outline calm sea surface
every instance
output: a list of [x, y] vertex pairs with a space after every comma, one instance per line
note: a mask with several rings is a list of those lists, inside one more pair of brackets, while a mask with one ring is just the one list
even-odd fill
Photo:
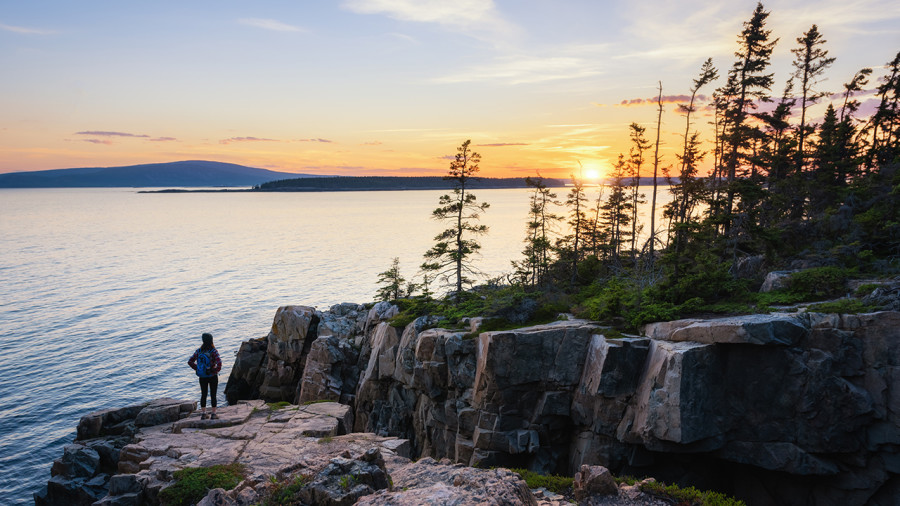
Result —
[[[0, 504], [32, 504], [32, 496], [50, 477], [50, 464], [74, 438], [78, 418], [92, 410], [124, 406], [165, 396], [188, 399], [199, 398], [196, 377], [186, 363], [204, 331], [212, 333], [223, 360], [218, 401], [224, 405], [223, 388], [241, 341], [266, 335], [277, 307], [297, 303], [325, 309], [340, 302], [366, 302], [373, 299], [378, 275], [398, 256], [402, 273], [409, 279], [442, 226], [429, 217], [443, 191], [308, 193], [228, 193], [140, 194], [132, 189], [0, 189]], [[476, 266], [492, 276], [509, 271], [510, 261], [520, 259], [528, 202], [527, 190], [476, 190], [479, 200], [492, 204], [481, 222], [491, 227]], [[663, 186], [659, 199], [669, 200]]]

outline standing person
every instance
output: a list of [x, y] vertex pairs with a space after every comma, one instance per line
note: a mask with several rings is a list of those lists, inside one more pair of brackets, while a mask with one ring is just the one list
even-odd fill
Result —
[[213, 343], [213, 336], [208, 333], [202, 333], [202, 344], [189, 359], [188, 365], [195, 370], [198, 377], [201, 389], [201, 420], [207, 419], [206, 409], [207, 395], [209, 391], [211, 404], [211, 412], [210, 419], [217, 419], [216, 411], [217, 403], [217, 399], [218, 373], [221, 369], [222, 365], [220, 357]]

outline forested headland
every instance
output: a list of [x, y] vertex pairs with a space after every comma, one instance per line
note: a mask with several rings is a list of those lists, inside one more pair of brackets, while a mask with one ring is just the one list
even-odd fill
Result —
[[[451, 317], [478, 313], [511, 323], [533, 322], [567, 310], [597, 320], [612, 320], [631, 330], [645, 322], [671, 319], [691, 314], [767, 311], [774, 305], [844, 296], [847, 278], [897, 276], [900, 267], [900, 52], [880, 68], [861, 68], [852, 76], [829, 76], [828, 71], [835, 60], [828, 55], [827, 42], [816, 25], [790, 39], [778, 39], [766, 25], [769, 12], [759, 3], [738, 33], [734, 62], [720, 70], [711, 58], [703, 62], [693, 83], [683, 83], [691, 99], [679, 105], [681, 145], [674, 161], [659, 157], [660, 119], [652, 130], [633, 122], [629, 129], [631, 149], [619, 155], [610, 179], [596, 201], [589, 200], [582, 181], [574, 176], [562, 196], [540, 177], [530, 178], [530, 211], [523, 226], [523, 252], [506, 276], [476, 284], [478, 237], [489, 232], [477, 219], [490, 209], [473, 195], [480, 156], [469, 149], [469, 140], [461, 146], [446, 178], [455, 183], [453, 193], [442, 197], [433, 217], [448, 224], [410, 283], [397, 262], [379, 276], [381, 299], [398, 299], [407, 310], [404, 318], [435, 311]], [[659, 191], [671, 191], [672, 201], [664, 206], [662, 223], [639, 218], [636, 207], [649, 199], [654, 210]], [[758, 293], [765, 272], [780, 269], [799, 270], [782, 290]], [[711, 113], [711, 135], [704, 139], [698, 127], [699, 95], [720, 82], [703, 107]], [[775, 50], [793, 53], [793, 72], [777, 77], [769, 68]], [[865, 93], [875, 97], [874, 112], [863, 114], [857, 97]], [[853, 298], [835, 308], [849, 312], [873, 309]], [[639, 186], [643, 176], [670, 186], [655, 185], [649, 198]], [[823, 116], [813, 119], [811, 106], [828, 103]], [[660, 118], [664, 108], [660, 83], [658, 106]], [[446, 299], [433, 294], [448, 289]]]
[[[453, 188], [453, 181], [441, 176], [430, 177], [426, 176], [418, 177], [390, 176], [328, 176], [311, 178], [307, 177], [273, 181], [264, 183], [254, 187], [255, 191], [359, 191], [382, 190], [414, 190], [449, 189]], [[526, 178], [480, 178], [471, 183], [474, 188], [483, 189], [527, 188]], [[547, 184], [554, 187], [566, 186], [566, 181], [561, 179], [548, 179]]]

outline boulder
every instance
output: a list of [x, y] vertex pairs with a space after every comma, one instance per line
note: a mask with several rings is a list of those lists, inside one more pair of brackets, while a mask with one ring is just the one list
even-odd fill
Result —
[[81, 418], [76, 430], [77, 435], [76, 439], [81, 440], [94, 438], [106, 434], [110, 428], [119, 424], [133, 420], [147, 404], [139, 404], [121, 408], [100, 410], [89, 413]]
[[786, 271], [772, 271], [767, 274], [759, 290], [760, 293], [765, 293], [788, 288], [788, 283], [791, 275], [798, 270], [788, 270]]
[[264, 337], [257, 339], [251, 339], [242, 343], [237, 354], [224, 390], [227, 402], [235, 405], [239, 400], [243, 400], [259, 398], [259, 388], [263, 381], [266, 365], [268, 339]]
[[54, 461], [51, 470], [51, 476], [61, 476], [67, 478], [92, 478], [96, 473], [100, 465], [100, 456], [95, 450], [84, 445], [76, 444], [65, 445], [63, 457]]
[[350, 303], [342, 303], [331, 307], [328, 311], [316, 313], [318, 320], [317, 334], [319, 337], [328, 336], [334, 336], [342, 340], [349, 340], [354, 338], [359, 334], [365, 331], [366, 325], [369, 315], [369, 311], [362, 305]]
[[505, 469], [479, 469], [457, 465], [452, 465], [447, 461], [439, 462], [427, 457], [414, 462], [398, 466], [390, 470], [393, 486], [392, 490], [383, 490], [361, 498], [357, 505], [404, 505], [439, 504], [481, 504], [503, 506], [537, 505], [537, 501], [520, 476]]
[[381, 323], [388, 321], [399, 313], [399, 308], [395, 305], [393, 305], [386, 301], [382, 301], [375, 304], [369, 311], [367, 315], [364, 330], [365, 334], [367, 334], [376, 326]]
[[618, 495], [618, 486], [613, 476], [608, 469], [602, 466], [593, 466], [583, 465], [578, 473], [575, 474], [573, 482], [574, 496], [577, 501], [581, 502], [593, 496]]
[[319, 336], [312, 344], [307, 358], [295, 403], [299, 404], [311, 401], [322, 400], [342, 401], [346, 403], [355, 398], [356, 383], [358, 380], [359, 372], [355, 365], [358, 359], [358, 352], [351, 346], [350, 342], [334, 335]]
[[318, 319], [315, 308], [303, 306], [285, 306], [278, 309], [272, 325], [271, 331], [267, 337], [265, 368], [259, 388], [259, 397], [270, 402], [285, 401], [290, 402], [295, 400], [299, 382], [302, 376], [306, 355], [316, 337]]
[[301, 489], [299, 497], [304, 503], [326, 506], [348, 506], [355, 503], [360, 498], [381, 489], [390, 489], [390, 486], [384, 460], [378, 448], [372, 448], [356, 459], [351, 459], [340, 457], [331, 460], [329, 464], [323, 470], [318, 473], [310, 484]]
[[152, 401], [142, 408], [135, 418], [135, 425], [138, 427], [144, 427], [164, 424], [174, 422], [186, 416], [196, 409], [196, 403], [191, 401], [183, 401], [174, 399], [165, 398]]

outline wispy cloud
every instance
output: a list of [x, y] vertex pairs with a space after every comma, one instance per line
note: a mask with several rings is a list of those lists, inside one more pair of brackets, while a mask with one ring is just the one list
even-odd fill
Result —
[[360, 14], [383, 14], [397, 20], [438, 24], [450, 29], [460, 30], [470, 35], [484, 39], [493, 39], [497, 37], [506, 37], [516, 34], [519, 30], [516, 26], [504, 19], [496, 7], [493, 0], [458, 0], [451, 2], [444, 0], [345, 0], [341, 6], [345, 9]]
[[56, 31], [50, 30], [33, 28], [10, 25], [0, 23], [0, 30], [16, 33], [22, 34], [35, 35], [48, 35], [57, 33]]
[[306, 31], [302, 28], [291, 25], [277, 20], [260, 18], [242, 18], [237, 21], [241, 24], [270, 31], [287, 32], [301, 32]]
[[328, 143], [333, 143], [333, 141], [328, 139], [320, 138], [309, 138], [307, 139], [297, 139], [296, 142], [309, 142]]
[[172, 137], [159, 137], [155, 138], [150, 138], [149, 141], [154, 142], [161, 142], [176, 141], [179, 139]]
[[135, 134], [126, 132], [108, 131], [82, 131], [74, 133], [77, 135], [93, 136], [110, 137], [121, 137], [144, 138], [149, 138], [149, 136], [145, 134]]
[[512, 85], [537, 83], [570, 79], [584, 78], [604, 73], [596, 59], [583, 56], [547, 56], [517, 55], [498, 58], [491, 64], [472, 67], [459, 72], [434, 79], [434, 83], [451, 84], [467, 82], [496, 81]]
[[528, 143], [514, 142], [509, 143], [493, 143], [477, 144], [476, 147], [493, 147], [514, 146], [525, 146], [529, 145]]
[[419, 46], [420, 42], [417, 39], [409, 35], [404, 34], [396, 32], [392, 32], [392, 33], [387, 34], [393, 37]]
[[112, 141], [107, 139], [81, 139], [81, 141], [89, 143], [97, 144], [110, 145], [112, 144]]
[[226, 139], [223, 139], [218, 142], [221, 144], [228, 144], [242, 142], [279, 142], [275, 139], [263, 138], [254, 137], [250, 136], [244, 137], [234, 137]]
[[364, 142], [360, 145], [369, 146], [375, 146], [382, 145], [383, 143], [379, 141], [371, 141], [367, 142]]
[[[625, 99], [615, 105], [624, 106], [656, 105], [659, 98], [657, 95], [656, 97]], [[662, 103], [689, 103], [691, 98], [689, 95], [680, 94], [682, 95], [663, 95], [661, 98]], [[695, 97], [695, 103], [701, 103], [707, 101], [707, 96], [700, 94]]]

